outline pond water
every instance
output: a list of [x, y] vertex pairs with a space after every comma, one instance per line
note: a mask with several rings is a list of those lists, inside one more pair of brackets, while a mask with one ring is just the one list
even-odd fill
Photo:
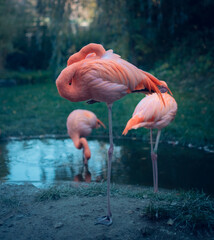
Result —
[[[29, 140], [0, 142], [0, 180], [6, 182], [21, 183], [26, 182], [30, 182], [36, 185], [48, 184], [60, 181], [82, 181], [86, 180], [99, 181], [106, 180], [107, 162], [107, 152], [109, 145], [107, 140], [89, 140], [89, 146], [91, 150], [92, 156], [89, 162], [89, 172], [83, 171], [82, 151], [75, 148], [71, 139], [33, 139]], [[213, 181], [214, 165], [214, 154], [200, 150], [179, 146], [175, 146], [164, 143], [160, 143], [158, 153], [159, 187], [170, 189], [197, 189], [212, 194], [214, 193]], [[152, 165], [150, 157], [150, 144], [136, 140], [130, 140], [124, 139], [122, 140], [114, 139], [114, 153], [112, 165], [112, 182], [122, 184], [129, 184], [147, 186], [153, 186], [152, 177]]]

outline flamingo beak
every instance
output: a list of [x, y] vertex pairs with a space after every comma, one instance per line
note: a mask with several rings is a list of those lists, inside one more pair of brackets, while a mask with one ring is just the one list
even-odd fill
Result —
[[101, 126], [99, 125], [104, 126], [102, 127], [106, 129], [106, 127], [103, 122], [98, 119], [97, 120], [97, 127]]
[[158, 87], [161, 93], [163, 93], [168, 92], [168, 88], [162, 85], [158, 86]]
[[162, 84], [159, 86], [158, 87], [161, 93], [169, 92], [172, 96], [172, 93], [169, 88], [166, 82], [161, 80], [160, 81]]

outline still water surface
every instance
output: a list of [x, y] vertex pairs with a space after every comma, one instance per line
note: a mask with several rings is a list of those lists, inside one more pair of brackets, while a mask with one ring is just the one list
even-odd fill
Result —
[[[70, 139], [34, 139], [18, 141], [0, 142], [0, 181], [21, 183], [22, 182], [30, 182], [36, 185], [58, 182], [59, 181], [83, 181], [87, 174], [83, 170], [82, 151], [76, 149]], [[198, 189], [208, 193], [214, 194], [214, 182], [213, 178], [214, 172], [214, 154], [195, 149], [191, 149], [180, 146], [174, 146], [164, 143], [160, 143], [158, 153], [159, 183], [159, 187], [171, 189]], [[137, 185], [152, 186], [152, 166], [150, 156], [150, 147], [147, 143], [135, 140], [114, 140], [115, 147], [112, 168], [112, 182], [116, 183]], [[89, 169], [92, 181], [99, 181], [106, 180], [107, 162], [107, 152], [109, 145], [107, 140], [89, 140], [89, 146], [91, 150], [92, 156], [89, 162]]]

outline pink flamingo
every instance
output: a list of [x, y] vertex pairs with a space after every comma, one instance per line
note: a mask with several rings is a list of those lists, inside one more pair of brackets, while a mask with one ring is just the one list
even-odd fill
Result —
[[105, 50], [102, 45], [91, 43], [82, 48], [80, 51], [74, 54], [68, 59], [67, 66], [60, 74], [56, 81], [58, 91], [61, 96], [73, 102], [88, 101], [88, 103], [101, 102], [105, 102], [108, 108], [109, 128], [109, 134], [110, 146], [108, 152], [108, 163], [107, 186], [107, 216], [99, 218], [97, 224], [112, 225], [112, 216], [110, 206], [110, 188], [111, 166], [113, 151], [112, 119], [112, 105], [115, 101], [132, 92], [142, 92], [146, 93], [157, 92], [161, 98], [162, 96], [158, 87], [158, 86], [162, 87], [162, 91], [166, 90], [167, 86], [165, 86], [156, 78], [152, 75], [139, 69], [125, 60], [121, 59], [119, 55], [114, 54], [112, 50], [106, 51]]
[[101, 127], [102, 125], [105, 129], [106, 128], [104, 124], [99, 120], [93, 112], [86, 110], [84, 110], [78, 109], [73, 111], [68, 115], [66, 126], [67, 124], [67, 130], [70, 137], [73, 141], [74, 144], [77, 149], [83, 149], [83, 153], [84, 165], [88, 165], [88, 160], [90, 159], [91, 155], [90, 149], [88, 145], [88, 143], [85, 137], [89, 136], [92, 131], [92, 129]]
[[[168, 124], [174, 120], [177, 110], [177, 104], [174, 98], [166, 92], [162, 94], [163, 100], [164, 98], [165, 106], [156, 93], [145, 97], [139, 102], [135, 109], [131, 119], [128, 122], [123, 132], [123, 136], [127, 134], [129, 130], [133, 129], [137, 129], [141, 127], [150, 129], [151, 156], [153, 169], [153, 176], [154, 192], [156, 193], [158, 190], [158, 176], [157, 155], [158, 145], [162, 128], [166, 127]], [[156, 127], [158, 130], [154, 149], [153, 150], [152, 131]], [[166, 82], [160, 81], [164, 83]]]

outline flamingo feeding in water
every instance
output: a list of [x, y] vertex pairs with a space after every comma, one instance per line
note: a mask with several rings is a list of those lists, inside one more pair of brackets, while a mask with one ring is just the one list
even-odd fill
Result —
[[70, 137], [73, 141], [74, 144], [77, 149], [83, 149], [84, 165], [87, 165], [89, 160], [91, 156], [90, 147], [89, 149], [88, 143], [85, 137], [87, 137], [92, 131], [92, 129], [102, 126], [106, 128], [104, 124], [99, 120], [93, 112], [86, 110], [84, 110], [78, 109], [73, 111], [68, 115], [66, 126], [67, 124], [67, 130]]
[[[70, 137], [73, 141], [74, 144], [77, 149], [83, 149], [83, 162], [86, 169], [86, 176], [90, 175], [88, 169], [88, 160], [90, 159], [91, 155], [90, 149], [88, 145], [88, 143], [85, 137], [86, 137], [91, 134], [92, 129], [101, 127], [102, 125], [105, 129], [106, 128], [104, 124], [99, 120], [93, 112], [86, 110], [84, 110], [78, 109], [73, 111], [68, 115], [66, 126], [67, 124], [67, 130]], [[86, 180], [88, 182], [91, 180], [87, 180], [90, 177], [87, 177]]]
[[60, 74], [56, 81], [58, 91], [61, 96], [73, 102], [88, 101], [88, 103], [101, 102], [105, 102], [108, 108], [109, 134], [110, 146], [108, 152], [108, 162], [107, 185], [107, 215], [98, 219], [97, 224], [112, 225], [112, 216], [110, 206], [110, 188], [111, 166], [113, 151], [112, 119], [112, 103], [130, 93], [135, 92], [151, 93], [156, 91], [162, 98], [158, 85], [162, 91], [166, 91], [167, 86], [163, 85], [159, 80], [152, 75], [139, 69], [130, 63], [120, 58], [120, 55], [114, 54], [112, 50], [105, 51], [102, 45], [91, 43], [82, 48], [80, 51], [74, 54], [68, 59], [67, 66]]
[[[141, 127], [150, 129], [151, 156], [153, 169], [153, 176], [154, 192], [158, 192], [158, 176], [157, 155], [158, 145], [162, 128], [166, 127], [168, 124], [174, 120], [177, 110], [177, 104], [174, 98], [166, 92], [167, 93], [162, 93], [163, 100], [164, 98], [165, 106], [156, 93], [145, 97], [139, 102], [135, 109], [131, 119], [128, 122], [123, 132], [123, 136], [127, 134], [129, 130], [133, 129], [137, 129]], [[152, 131], [154, 128], [158, 129], [155, 146], [153, 150]]]

